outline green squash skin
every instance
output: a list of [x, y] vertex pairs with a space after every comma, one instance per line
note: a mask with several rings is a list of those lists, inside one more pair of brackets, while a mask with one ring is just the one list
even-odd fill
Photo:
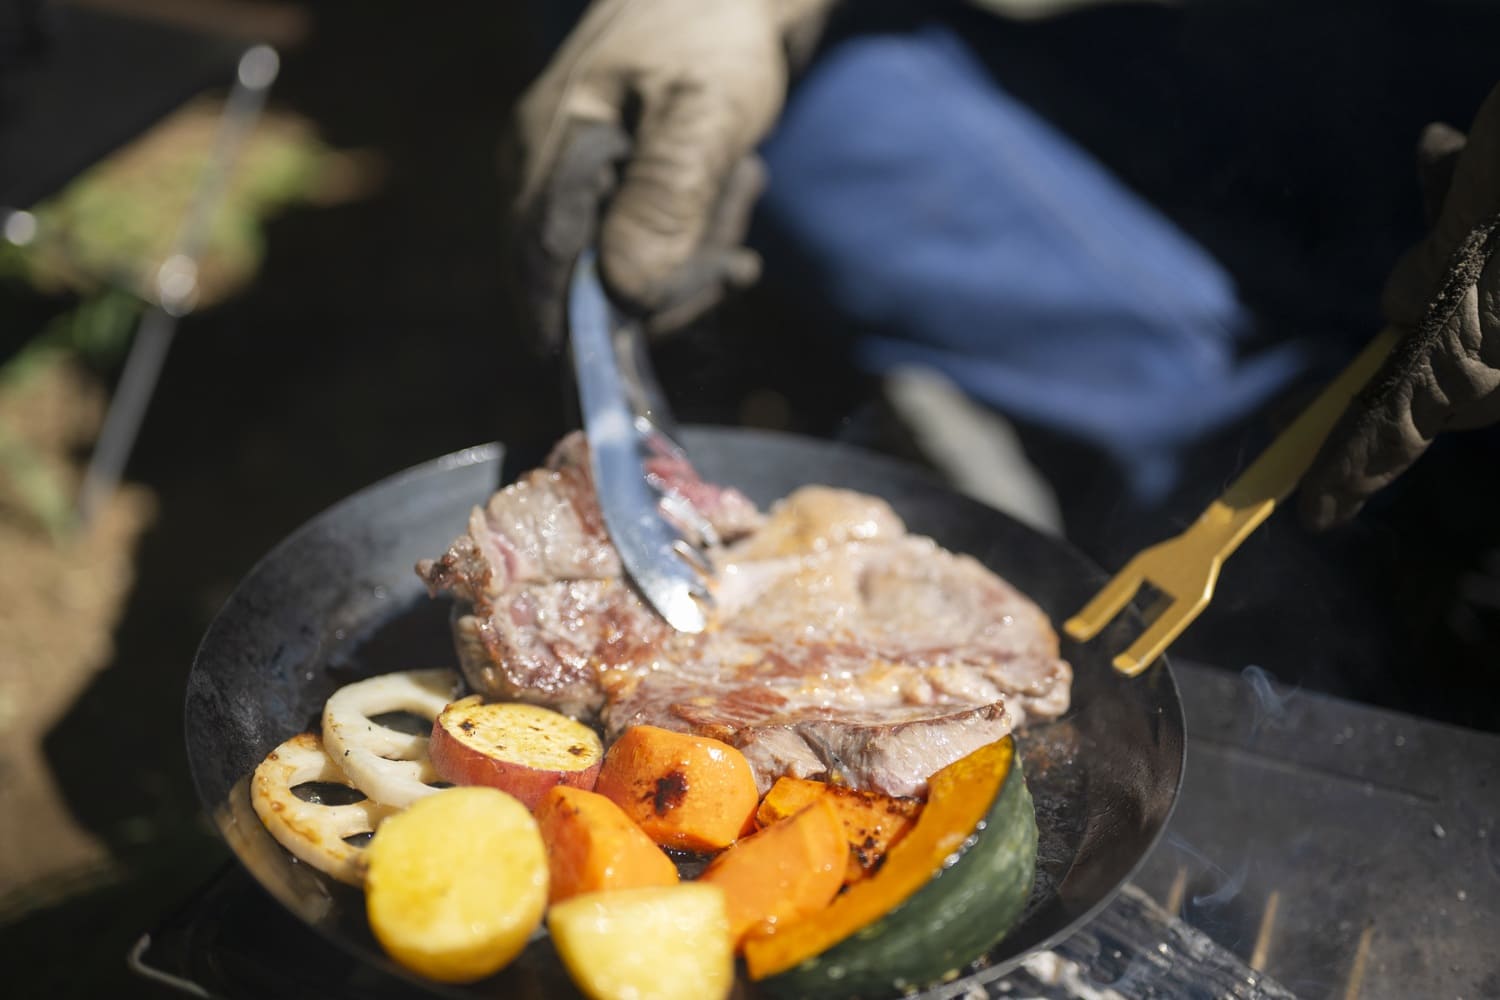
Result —
[[880, 919], [818, 955], [757, 984], [758, 990], [790, 997], [878, 997], [914, 991], [952, 978], [1002, 939], [1022, 914], [1033, 886], [1038, 838], [1033, 802], [1017, 756], [978, 833], [967, 840], [958, 861]]

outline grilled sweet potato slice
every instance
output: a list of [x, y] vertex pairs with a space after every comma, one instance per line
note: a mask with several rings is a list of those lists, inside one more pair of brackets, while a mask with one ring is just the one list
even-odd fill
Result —
[[441, 778], [456, 785], [485, 785], [505, 791], [533, 810], [550, 788], [560, 785], [592, 789], [604, 753], [598, 736], [591, 728], [561, 713], [540, 706], [514, 702], [483, 703], [478, 695], [449, 704], [435, 719], [428, 751], [434, 769]]

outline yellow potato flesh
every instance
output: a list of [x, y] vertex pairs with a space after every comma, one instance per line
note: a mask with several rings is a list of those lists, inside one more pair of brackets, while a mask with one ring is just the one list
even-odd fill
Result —
[[577, 986], [592, 1000], [712, 1000], [729, 996], [734, 980], [734, 957], [724, 894], [717, 886], [688, 882], [673, 886], [607, 891], [576, 896], [551, 908], [547, 921], [556, 949]]
[[492, 788], [450, 788], [425, 798], [382, 823], [367, 848], [366, 906], [370, 925], [377, 939], [395, 961], [421, 975], [443, 982], [470, 982], [497, 972], [520, 953], [543, 917], [548, 893], [547, 861], [539, 829], [530, 812], [513, 797]]

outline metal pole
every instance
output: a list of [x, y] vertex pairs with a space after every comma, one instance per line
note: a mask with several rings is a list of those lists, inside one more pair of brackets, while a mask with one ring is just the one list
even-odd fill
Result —
[[163, 367], [180, 318], [192, 310], [198, 296], [198, 257], [202, 253], [213, 212], [220, 202], [236, 154], [262, 112], [267, 93], [279, 71], [279, 56], [269, 45], [256, 45], [241, 55], [234, 85], [227, 99], [212, 152], [175, 241], [174, 250], [159, 268], [154, 281], [154, 302], [148, 306], [133, 341], [80, 490], [78, 513], [80, 525], [86, 527], [117, 489]]

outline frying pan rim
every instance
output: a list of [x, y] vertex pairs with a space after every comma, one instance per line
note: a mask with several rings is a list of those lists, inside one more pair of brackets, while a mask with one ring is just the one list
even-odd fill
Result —
[[[232, 608], [271, 561], [318, 529], [332, 516], [376, 493], [392, 490], [405, 482], [480, 464], [497, 462], [497, 489], [507, 481], [505, 463], [514, 451], [503, 442], [493, 441], [462, 448], [399, 470], [365, 485], [309, 516], [252, 564], [217, 610], [195, 650], [185, 692], [183, 715], [185, 743], [193, 707], [193, 692], [206, 672], [198, 665], [223, 624], [225, 609]], [[1027, 946], [1025, 951], [975, 971], [950, 984], [933, 987], [924, 995], [932, 998], [959, 995], [950, 991], [994, 980], [1014, 969], [1031, 954], [1051, 948], [1093, 920], [1141, 870], [1164, 838], [1179, 802], [1185, 777], [1187, 753], [1185, 710], [1169, 657], [1163, 656], [1133, 683], [1159, 673], [1164, 689], [1160, 707], [1178, 743], [1175, 754], [1168, 747], [1164, 762], [1175, 768], [1168, 801], [1156, 828], [1118, 879], [1095, 900], [1052, 933]], [[997, 509], [963, 495], [921, 466], [847, 442], [760, 428], [694, 424], [683, 426], [684, 438], [701, 433], [763, 439], [856, 453], [865, 465], [884, 466], [900, 476], [917, 479], [1010, 521], [1013, 527], [1033, 536], [1041, 533]], [[208, 792], [203, 767], [191, 746], [186, 746], [189, 768], [198, 798], [221, 838], [251, 881], [298, 921], [343, 952], [369, 963], [368, 949], [332, 928], [308, 920], [260, 879], [226, 835]], [[1101, 584], [1109, 577], [1099, 566], [1064, 539], [1042, 535], [1047, 545], [1064, 550]], [[451, 993], [440, 985], [409, 975], [392, 963], [380, 963], [378, 967], [434, 994]], [[1124, 613], [1139, 624], [1139, 610], [1133, 603]]]
[[[184, 742], [191, 727], [192, 693], [202, 674], [198, 666], [206, 650], [224, 623], [224, 612], [240, 600], [244, 591], [257, 579], [266, 566], [313, 531], [327, 518], [374, 492], [392, 488], [403, 482], [442, 472], [498, 460], [503, 462], [509, 450], [502, 442], [488, 442], [467, 447], [398, 470], [344, 496], [306, 517], [251, 564], [216, 610], [194, 650], [185, 687], [182, 714]], [[190, 746], [185, 746], [189, 771], [200, 806], [212, 812], [198, 757]]]

